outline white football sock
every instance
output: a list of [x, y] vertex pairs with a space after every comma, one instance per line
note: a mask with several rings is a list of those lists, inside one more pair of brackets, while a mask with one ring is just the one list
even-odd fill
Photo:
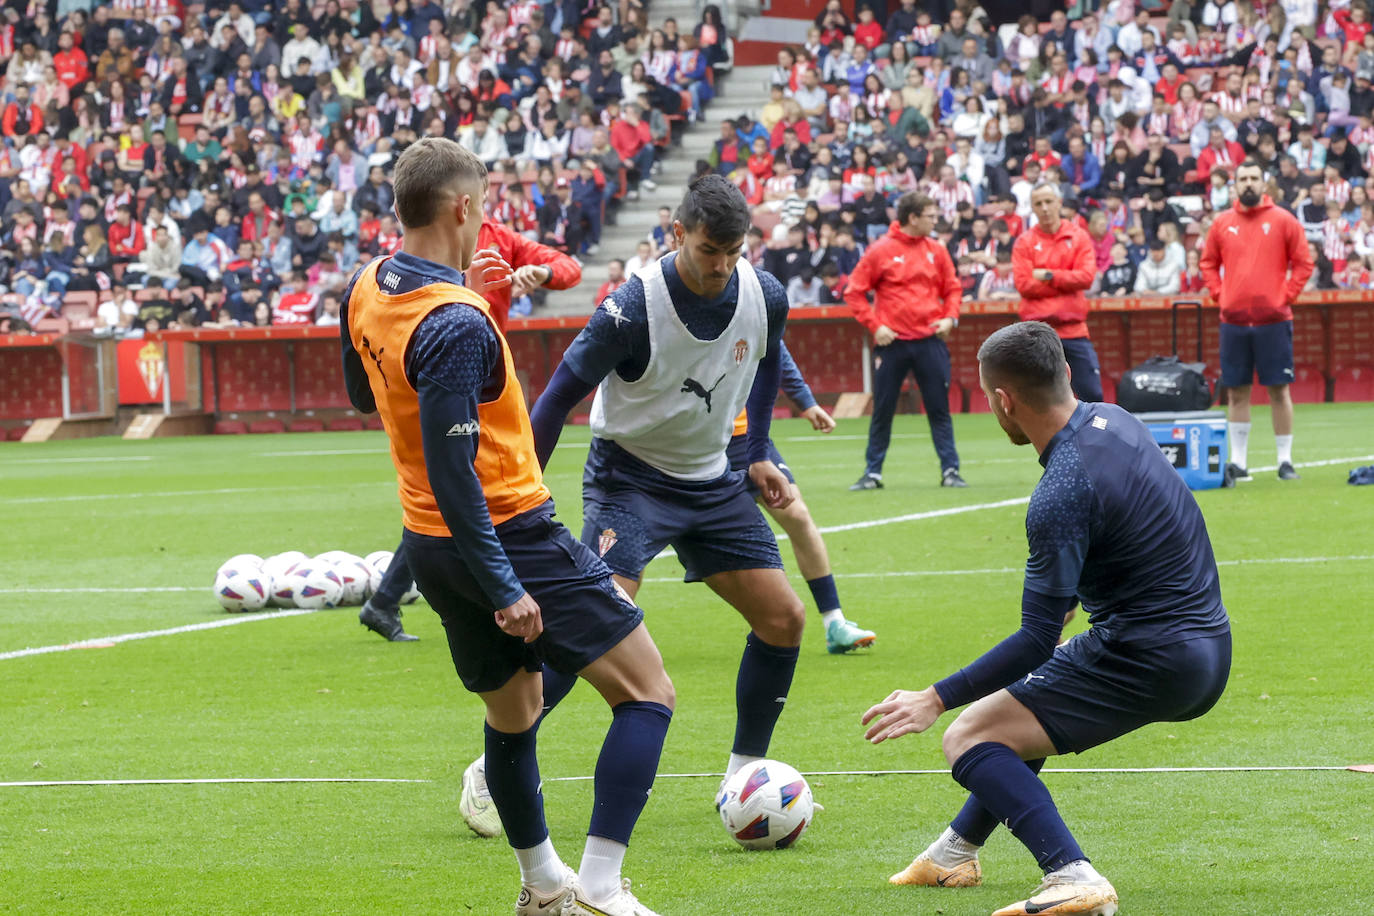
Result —
[[837, 608], [831, 610], [822, 612], [822, 617], [823, 625], [827, 627], [834, 621], [846, 621], [844, 615], [841, 609]]
[[1242, 468], [1248, 468], [1247, 460], [1248, 454], [1248, 440], [1251, 428], [1251, 422], [1233, 422], [1228, 425], [1230, 437], [1231, 462]]
[[1280, 465], [1292, 462], [1292, 456], [1293, 434], [1287, 435], [1276, 435], [1277, 457], [1277, 461]]
[[546, 838], [542, 843], [534, 847], [514, 850], [520, 869], [522, 882], [540, 892], [545, 893], [556, 891], [562, 886], [565, 875], [565, 866], [557, 854], [550, 838]]
[[1105, 884], [1109, 882], [1084, 858], [1070, 863], [1046, 875], [1047, 880], [1052, 878], [1061, 883], [1067, 883], [1088, 885]]
[[579, 882], [586, 893], [593, 901], [606, 902], [621, 890], [621, 867], [628, 846], [606, 838], [589, 835], [580, 865]]
[[732, 752], [730, 755], [725, 775], [727, 780], [739, 770], [746, 765], [753, 762], [764, 759], [763, 757], [736, 754]]
[[977, 857], [979, 847], [967, 841], [954, 831], [952, 827], [947, 827], [940, 837], [928, 847], [925, 852], [935, 864], [943, 868], [952, 868]]

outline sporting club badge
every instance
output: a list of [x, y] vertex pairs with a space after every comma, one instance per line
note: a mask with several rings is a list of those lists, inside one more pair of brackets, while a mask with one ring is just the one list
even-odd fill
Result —
[[615, 531], [611, 528], [607, 528], [599, 535], [598, 542], [598, 547], [600, 556], [604, 557], [609, 550], [614, 546], [618, 539]]
[[1263, 222], [1261, 227], [1263, 232], [1267, 236], [1270, 232], [1271, 225], [1267, 222]]
[[735, 342], [733, 350], [734, 360], [737, 366], [741, 364], [746, 356], [749, 348], [747, 342], [743, 337]]

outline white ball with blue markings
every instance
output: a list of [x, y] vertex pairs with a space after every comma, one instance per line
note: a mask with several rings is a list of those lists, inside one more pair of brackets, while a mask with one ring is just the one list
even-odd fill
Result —
[[717, 799], [717, 808], [726, 830], [736, 842], [748, 849], [784, 849], [795, 843], [807, 829], [814, 817], [815, 807], [811, 789], [805, 778], [793, 767], [776, 760], [764, 759], [745, 765], [725, 782]]
[[216, 599], [222, 608], [231, 612], [254, 611], [263, 608], [269, 599], [272, 586], [271, 579], [259, 569], [246, 569], [230, 570], [226, 575], [217, 576], [214, 588]]

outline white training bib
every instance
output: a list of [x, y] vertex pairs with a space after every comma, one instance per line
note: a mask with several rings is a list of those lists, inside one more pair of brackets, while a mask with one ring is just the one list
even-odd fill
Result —
[[767, 311], [761, 283], [746, 258], [737, 262], [738, 293], [733, 317], [727, 327], [713, 340], [701, 340], [692, 334], [677, 315], [664, 277], [661, 258], [637, 272], [645, 291], [650, 350], [647, 368], [638, 380], [628, 383], [612, 371], [598, 386], [590, 418], [592, 432], [597, 437], [613, 441], [640, 460], [670, 476], [695, 481], [716, 479], [727, 470], [726, 449], [732, 437], [735, 418], [744, 408], [767, 343]]

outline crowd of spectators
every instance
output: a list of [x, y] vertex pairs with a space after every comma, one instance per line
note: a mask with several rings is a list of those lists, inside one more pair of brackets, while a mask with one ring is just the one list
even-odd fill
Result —
[[1374, 254], [1374, 209], [1365, 180], [1374, 172], [1374, 37], [1365, 0], [1284, 0], [1258, 5], [1245, 0], [1177, 0], [1166, 6], [1117, 0], [1100, 7], [1091, 0], [996, 27], [975, 0], [904, 0], [888, 15], [829, 0], [803, 45], [780, 50], [769, 88], [772, 97], [755, 118], [721, 122], [719, 139], [697, 168], [732, 176], [755, 208], [748, 256], [786, 282], [794, 305], [840, 303], [845, 279], [867, 243], [887, 232], [897, 197], [916, 189], [935, 199], [942, 213], [936, 232], [949, 247], [967, 295], [983, 298], [1016, 297], [1009, 252], [1016, 237], [1034, 222], [1029, 194], [1042, 181], [1060, 184], [1068, 217], [1086, 228], [1095, 243], [1099, 275], [1094, 295], [1175, 294], [1203, 289], [1197, 258], [1214, 214], [1231, 205], [1233, 171], [1249, 156], [1266, 170], [1271, 199], [1298, 215], [1320, 265], [1311, 283], [1322, 288], [1369, 286]]
[[572, 255], [592, 254], [618, 200], [652, 188], [658, 150], [669, 140], [670, 120], [700, 118], [713, 93], [713, 68], [724, 64], [729, 40], [716, 7], [706, 6], [700, 22], [681, 32], [672, 18], [650, 30], [644, 0], [392, 0], [242, 0], [187, 3], [179, 0], [6, 0], [0, 5], [0, 312], [11, 331], [60, 314], [76, 293], [94, 293], [96, 329], [124, 334], [174, 326], [336, 323], [344, 284], [361, 260], [398, 249], [402, 234], [392, 212], [391, 167], [405, 146], [424, 136], [447, 135], [477, 153], [493, 171], [488, 216]]

